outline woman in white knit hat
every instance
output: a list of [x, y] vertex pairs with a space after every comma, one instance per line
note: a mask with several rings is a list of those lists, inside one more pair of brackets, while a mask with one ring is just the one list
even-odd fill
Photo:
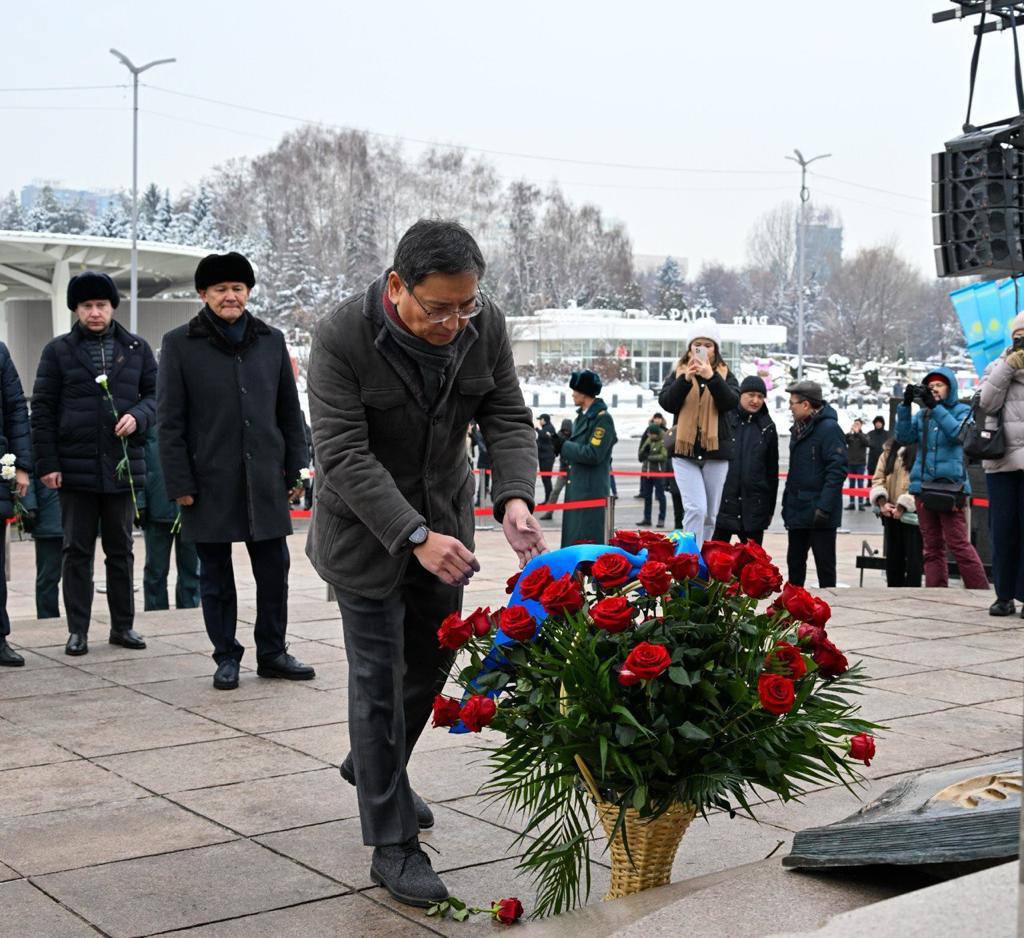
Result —
[[684, 511], [683, 528], [695, 535], [699, 543], [711, 539], [734, 447], [733, 433], [726, 418], [727, 412], [736, 408], [739, 402], [738, 383], [721, 356], [721, 340], [717, 321], [704, 317], [688, 324], [686, 351], [667, 380], [659, 396], [660, 407], [675, 415], [675, 438], [673, 470], [682, 498]]
[[980, 390], [980, 409], [990, 416], [1000, 412], [1006, 450], [1001, 458], [983, 461], [989, 497], [989, 513], [996, 598], [989, 611], [994, 616], [1012, 615], [1016, 610], [1014, 599], [1024, 601], [1024, 465], [1024, 313], [1019, 313], [1011, 323], [1012, 347], [1006, 350], [986, 368]]

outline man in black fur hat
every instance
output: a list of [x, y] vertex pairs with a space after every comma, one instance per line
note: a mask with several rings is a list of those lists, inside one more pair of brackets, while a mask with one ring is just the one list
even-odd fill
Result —
[[106, 588], [111, 620], [109, 642], [131, 649], [146, 648], [145, 640], [133, 628], [134, 619], [132, 523], [136, 514], [135, 495], [145, 489], [144, 435], [154, 419], [157, 365], [149, 345], [112, 319], [120, 300], [117, 288], [108, 274], [86, 271], [70, 279], [66, 303], [78, 318], [68, 333], [50, 340], [43, 351], [32, 394], [31, 424], [37, 476], [48, 488], [60, 490], [63, 533], [63, 591], [69, 631], [65, 652], [69, 655], [86, 655], [93, 594], [92, 572], [96, 538], [99, 531], [106, 559]]
[[308, 467], [308, 457], [294, 373], [283, 335], [245, 310], [256, 277], [246, 257], [234, 252], [204, 257], [197, 267], [194, 284], [205, 306], [189, 323], [166, 334], [162, 344], [158, 399], [158, 438], [167, 494], [181, 506], [182, 538], [196, 543], [201, 564], [200, 591], [205, 624], [217, 664], [213, 687], [226, 690], [237, 687], [243, 647], [236, 639], [237, 600], [231, 558], [233, 542], [245, 542], [257, 587], [257, 614], [254, 632], [258, 677], [308, 681], [316, 675], [313, 668], [296, 660], [285, 648], [289, 559], [287, 536], [292, 533], [288, 501], [302, 493], [301, 470]]

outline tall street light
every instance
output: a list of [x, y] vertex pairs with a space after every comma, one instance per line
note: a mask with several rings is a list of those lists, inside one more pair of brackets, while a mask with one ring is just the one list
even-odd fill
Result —
[[832, 154], [824, 154], [814, 157], [809, 160], [805, 159], [799, 149], [794, 148], [795, 157], [787, 155], [785, 158], [799, 164], [801, 168], [800, 211], [798, 226], [798, 361], [797, 381], [803, 378], [804, 356], [805, 308], [804, 286], [805, 272], [804, 256], [805, 252], [804, 235], [806, 223], [806, 205], [809, 199], [809, 191], [806, 185], [807, 167], [815, 161], [830, 157]]
[[133, 157], [132, 180], [132, 240], [130, 264], [130, 330], [134, 335], [138, 330], [138, 280], [137, 257], [138, 223], [138, 96], [139, 74], [158, 65], [176, 62], [174, 58], [155, 60], [141, 66], [134, 65], [128, 57], [115, 48], [110, 51], [133, 75]]

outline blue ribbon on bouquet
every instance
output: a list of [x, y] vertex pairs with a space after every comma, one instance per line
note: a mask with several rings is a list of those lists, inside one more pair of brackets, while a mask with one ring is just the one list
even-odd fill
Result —
[[[592, 563], [604, 554], [615, 553], [625, 557], [631, 564], [630, 578], [635, 576], [648, 558], [648, 550], [644, 549], [635, 554], [610, 545], [580, 544], [549, 552], [533, 559], [524, 567], [508, 602], [508, 607], [521, 606], [529, 612], [539, 627], [547, 616], [542, 605], [537, 600], [526, 600], [521, 597], [519, 584], [523, 578], [542, 566], [547, 566], [555, 581], [566, 574], [573, 575], [581, 563]], [[483, 662], [478, 677], [499, 669], [507, 664], [508, 660], [502, 649], [517, 642], [499, 629]], [[675, 546], [675, 554], [696, 554], [698, 558], [700, 579], [707, 580], [707, 569], [693, 533], [675, 530], [665, 535]], [[459, 734], [469, 732], [460, 720], [448, 732]], [[501, 694], [501, 690], [487, 690], [487, 696], [494, 698]]]

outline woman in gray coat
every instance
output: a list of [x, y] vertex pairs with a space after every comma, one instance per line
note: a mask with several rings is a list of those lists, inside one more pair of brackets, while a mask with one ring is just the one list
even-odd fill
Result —
[[989, 515], [993, 554], [993, 577], [995, 582], [996, 598], [989, 611], [992, 616], [1012, 615], [1016, 610], [1014, 598], [1024, 602], [1024, 449], [1024, 313], [1018, 313], [1011, 325], [1013, 347], [1007, 350], [986, 368], [980, 392], [980, 409], [990, 415], [1000, 412], [1005, 442], [1005, 452], [1001, 458], [983, 461], [989, 497]]

